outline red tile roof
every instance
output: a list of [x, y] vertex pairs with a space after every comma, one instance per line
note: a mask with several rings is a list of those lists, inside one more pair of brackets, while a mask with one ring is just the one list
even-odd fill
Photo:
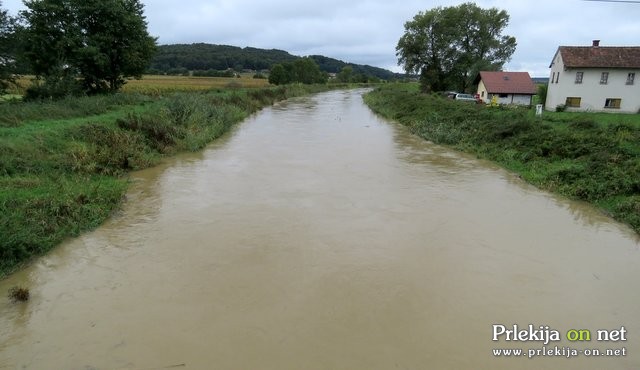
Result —
[[476, 81], [477, 84], [480, 80], [482, 80], [489, 94], [515, 94], [532, 95], [536, 94], [536, 88], [528, 72], [489, 72], [485, 71], [480, 73]]
[[565, 66], [569, 68], [625, 68], [640, 69], [640, 47], [606, 47], [594, 46], [586, 47], [562, 46], [557, 50], [561, 55]]

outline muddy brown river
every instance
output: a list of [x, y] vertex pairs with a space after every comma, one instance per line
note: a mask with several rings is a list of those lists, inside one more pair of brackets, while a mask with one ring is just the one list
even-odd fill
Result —
[[[633, 232], [586, 205], [542, 192], [492, 164], [426, 142], [409, 134], [405, 128], [375, 117], [362, 102], [363, 90], [329, 92], [276, 104], [241, 123], [233, 132], [201, 152], [172, 158], [160, 166], [132, 174], [132, 185], [123, 209], [98, 229], [66, 243], [25, 269], [0, 282], [0, 293], [18, 284], [30, 288], [32, 298], [26, 304], [11, 303], [4, 293], [0, 296], [0, 369], [263, 369], [267, 370], [308, 369], [640, 369], [640, 241]], [[524, 355], [506, 357], [495, 350], [524, 349]]]

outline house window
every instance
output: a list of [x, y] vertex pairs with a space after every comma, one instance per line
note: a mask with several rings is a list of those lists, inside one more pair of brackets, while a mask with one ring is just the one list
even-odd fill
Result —
[[635, 73], [628, 73], [626, 84], [627, 85], [634, 85], [635, 75]]
[[484, 98], [485, 96], [485, 91], [483, 91], [485, 90], [481, 91], [481, 97]]
[[551, 82], [552, 84], [555, 83], [556, 72], [553, 72], [552, 79], [551, 77]]
[[575, 83], [578, 84], [582, 84], [583, 80], [583, 72], [576, 72], [576, 76]]
[[508, 98], [508, 94], [501, 94], [503, 93], [499, 94], [499, 98]]
[[602, 72], [601, 77], [600, 84], [607, 84], [608, 82], [609, 72]]
[[605, 107], [603, 108], [616, 109], [620, 109], [621, 101], [621, 99], [619, 98], [607, 98], [605, 102]]
[[568, 97], [567, 96], [565, 105], [568, 107], [570, 107], [579, 108], [581, 104], [581, 97]]

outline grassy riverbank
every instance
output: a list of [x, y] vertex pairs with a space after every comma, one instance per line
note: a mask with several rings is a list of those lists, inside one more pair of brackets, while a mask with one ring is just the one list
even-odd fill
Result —
[[508, 169], [519, 174], [527, 181], [541, 188], [573, 198], [590, 202], [601, 208], [616, 219], [626, 223], [640, 234], [640, 115], [627, 115], [617, 114], [608, 116], [583, 114], [545, 114], [543, 118], [536, 117], [532, 111], [524, 109], [494, 108], [462, 103], [431, 95], [420, 94], [416, 86], [406, 84], [384, 86], [367, 95], [364, 100], [377, 113], [409, 127], [412, 132], [428, 140], [456, 148], [496, 162]]
[[55, 102], [8, 102], [0, 104], [0, 255], [0, 278], [35, 256], [46, 252], [66, 238], [98, 226], [118, 207], [127, 188], [127, 172], [155, 165], [164, 157], [182, 151], [196, 151], [223, 134], [235, 124], [261, 108], [290, 97], [326, 90], [327, 86], [294, 86], [243, 90], [231, 89], [202, 92], [180, 92], [151, 97], [143, 94], [124, 93], [116, 95], [67, 99]]

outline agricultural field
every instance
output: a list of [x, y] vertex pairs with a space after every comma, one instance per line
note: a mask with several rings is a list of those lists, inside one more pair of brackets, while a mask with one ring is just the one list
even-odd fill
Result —
[[[123, 92], [141, 93], [147, 95], [158, 95], [180, 91], [199, 91], [217, 89], [263, 88], [269, 86], [268, 79], [254, 79], [252, 74], [243, 74], [239, 77], [201, 77], [181, 76], [145, 75], [140, 79], [128, 79], [123, 88]], [[4, 96], [0, 96], [0, 99], [5, 100], [20, 98], [33, 80], [34, 76], [23, 76], [18, 79], [18, 86], [8, 90], [9, 94]]]
[[10, 86], [7, 91], [7, 95], [0, 95], [0, 102], [9, 100], [22, 99], [22, 95], [24, 94], [26, 89], [30, 84], [33, 76], [22, 76], [16, 81], [18, 86]]
[[128, 80], [123, 89], [124, 92], [136, 92], [146, 94], [150, 94], [163, 93], [177, 91], [187, 91], [234, 88], [263, 88], [269, 86], [268, 80], [264, 79], [255, 79], [250, 75], [242, 75], [238, 78], [230, 77], [203, 77], [146, 75], [141, 79], [132, 79]]

